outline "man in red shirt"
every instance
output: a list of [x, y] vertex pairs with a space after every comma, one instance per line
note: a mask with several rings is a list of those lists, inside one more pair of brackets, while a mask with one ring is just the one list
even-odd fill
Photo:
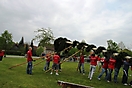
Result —
[[[85, 75], [84, 64], [84, 57], [83, 53], [80, 53], [80, 57], [79, 61], [78, 68], [81, 74], [82, 72], [84, 76]], [[82, 71], [81, 69], [82, 66]]]
[[32, 60], [33, 62], [32, 55], [32, 47], [29, 47], [29, 50], [27, 52], [27, 64], [28, 62], [27, 67], [27, 74], [32, 75]]
[[97, 63], [98, 57], [94, 55], [96, 54], [93, 54], [89, 57], [90, 59], [90, 71], [88, 77], [88, 79], [89, 77], [91, 81], [92, 80], [93, 74], [95, 70]]
[[4, 54], [4, 50], [1, 50], [0, 53], [0, 61], [2, 61]]
[[53, 74], [53, 70], [56, 70], [56, 75], [60, 75], [58, 74], [59, 64], [60, 57], [57, 53], [56, 51], [53, 57], [53, 62], [52, 69], [50, 74]]

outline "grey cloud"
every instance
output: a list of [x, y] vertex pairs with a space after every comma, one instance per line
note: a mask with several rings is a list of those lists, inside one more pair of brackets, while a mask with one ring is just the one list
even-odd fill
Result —
[[131, 5], [132, 1], [130, 0], [123, 2], [124, 1], [114, 0], [107, 0], [109, 1], [103, 0], [90, 1], [86, 0], [75, 0], [77, 1], [65, 0], [57, 1], [51, 0], [45, 1], [47, 0], [31, 0], [33, 1], [27, 0], [20, 0], [14, 1], [6, 0], [1, 0], [0, 3], [0, 28], [1, 26], [0, 32], [2, 32], [6, 29], [8, 29], [10, 33], [11, 32], [12, 32], [14, 40], [19, 41], [23, 35], [23, 38], [24, 36], [26, 42], [28, 42], [33, 38], [35, 34], [34, 31], [38, 29], [36, 28], [40, 28], [44, 27], [45, 28], [50, 27], [53, 31], [55, 37], [63, 36], [68, 38], [72, 40], [80, 40], [78, 41], [85, 40], [89, 43], [93, 43], [97, 45], [106, 45], [107, 38], [108, 39], [112, 39], [118, 42], [123, 41], [127, 45], [131, 43], [130, 39], [132, 36], [131, 37], [132, 30], [131, 32], [132, 25], [131, 27], [132, 21], [132, 9], [131, 11], [132, 6]]

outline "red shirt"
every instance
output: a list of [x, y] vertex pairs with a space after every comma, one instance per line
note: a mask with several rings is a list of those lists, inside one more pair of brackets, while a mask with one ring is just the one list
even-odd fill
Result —
[[47, 57], [46, 61], [49, 62], [50, 62], [51, 56], [50, 55], [46, 55], [46, 59]]
[[100, 61], [102, 59], [100, 57], [96, 56], [97, 60]]
[[97, 64], [97, 60], [99, 59], [95, 56], [90, 56], [90, 64], [96, 66]]
[[53, 63], [58, 64], [60, 59], [60, 56], [58, 55], [54, 55], [53, 58]]
[[81, 54], [79, 63], [84, 63], [84, 56], [82, 55]]
[[32, 51], [30, 49], [27, 53], [27, 59], [28, 63], [30, 61], [32, 61]]
[[4, 51], [0, 51], [0, 56], [4, 56]]
[[101, 67], [107, 69], [108, 67], [108, 61], [104, 59], [103, 66]]
[[108, 68], [110, 69], [114, 69], [116, 61], [115, 59], [111, 58], [109, 59]]
[[100, 62], [104, 62], [105, 58], [100, 58]]

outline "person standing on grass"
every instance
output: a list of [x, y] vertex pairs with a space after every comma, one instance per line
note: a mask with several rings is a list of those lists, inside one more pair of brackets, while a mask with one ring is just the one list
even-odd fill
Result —
[[45, 57], [46, 61], [45, 65], [43, 70], [45, 71], [49, 69], [51, 58], [51, 52], [47, 53]]
[[33, 62], [32, 55], [32, 47], [29, 47], [29, 50], [27, 52], [27, 74], [32, 75], [32, 60]]
[[109, 60], [108, 65], [108, 69], [107, 82], [110, 82], [112, 77], [111, 77], [113, 70], [114, 70], [116, 61], [114, 57], [112, 56], [114, 55], [112, 55]]
[[6, 50], [1, 50], [0, 53], [0, 61], [2, 61], [4, 55], [4, 51]]
[[105, 77], [106, 80], [107, 76], [108, 70], [107, 72], [108, 64], [108, 60], [104, 59], [103, 62], [102, 68], [102, 72], [99, 74], [98, 79], [99, 81], [100, 79], [104, 73], [106, 74]]
[[[80, 73], [84, 73], [82, 74], [85, 75], [84, 62], [84, 57], [83, 53], [80, 53], [79, 63], [78, 64], [78, 68]], [[82, 70], [81, 68], [82, 66]]]
[[90, 69], [88, 77], [91, 81], [96, 68], [98, 58], [96, 57], [94, 53], [89, 57], [90, 59]]
[[131, 67], [131, 71], [132, 70], [132, 66], [131, 65], [130, 62], [131, 57], [130, 56], [126, 56], [126, 60], [123, 61], [123, 73], [122, 82], [124, 85], [128, 85], [127, 83], [128, 77], [128, 73], [129, 67], [130, 65]]
[[114, 82], [117, 83], [117, 79], [118, 77], [119, 71], [123, 64], [123, 62], [121, 58], [117, 58], [116, 60], [114, 72]]
[[58, 74], [59, 64], [60, 57], [57, 53], [56, 51], [53, 57], [53, 63], [51, 71], [50, 75], [51, 74], [53, 74], [54, 69], [56, 71], [56, 75], [60, 75]]

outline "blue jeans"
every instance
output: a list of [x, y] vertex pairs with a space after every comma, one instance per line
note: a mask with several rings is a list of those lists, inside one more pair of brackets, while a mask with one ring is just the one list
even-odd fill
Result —
[[102, 70], [98, 77], [98, 78], [102, 78], [100, 77], [105, 73], [106, 73], [105, 78], [106, 80], [107, 76], [107, 72], [108, 73], [107, 69], [103, 68], [102, 69]]
[[44, 67], [44, 69], [45, 71], [49, 69], [50, 62], [48, 61], [46, 61], [46, 63]]
[[[79, 68], [78, 66], [80, 73], [85, 73], [84, 67], [84, 63], [79, 63]], [[82, 71], [81, 69], [82, 66]]]
[[115, 70], [114, 75], [114, 82], [117, 82], [118, 72], [119, 74], [119, 69], [117, 68], [113, 69]]
[[108, 71], [107, 80], [110, 81], [111, 81], [112, 76], [111, 78], [111, 76], [113, 71], [113, 69], [108, 69], [109, 73]]
[[32, 61], [29, 61], [27, 67], [27, 74], [32, 74]]

